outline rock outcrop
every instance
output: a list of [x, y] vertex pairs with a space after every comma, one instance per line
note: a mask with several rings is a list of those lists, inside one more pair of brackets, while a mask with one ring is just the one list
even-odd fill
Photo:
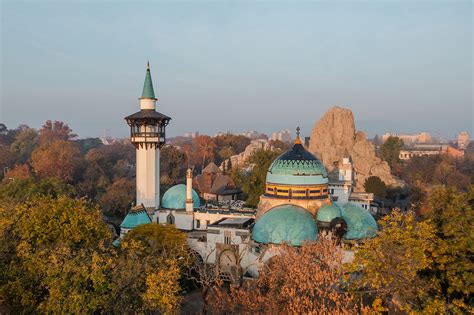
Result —
[[335, 106], [328, 111], [315, 125], [312, 131], [309, 147], [309, 151], [319, 157], [329, 172], [330, 172], [341, 162], [343, 157], [351, 157], [356, 174], [356, 188], [363, 191], [363, 185], [366, 179], [370, 176], [377, 176], [388, 185], [399, 186], [399, 181], [392, 176], [389, 165], [376, 156], [374, 146], [367, 139], [364, 132], [356, 131], [353, 114], [351, 110]]

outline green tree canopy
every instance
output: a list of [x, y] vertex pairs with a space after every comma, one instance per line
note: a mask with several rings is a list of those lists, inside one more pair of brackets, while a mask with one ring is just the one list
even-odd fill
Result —
[[55, 198], [48, 196], [39, 196], [17, 206], [3, 203], [0, 209], [0, 222], [2, 236], [0, 272], [0, 292], [9, 308], [14, 312], [73, 313], [89, 313], [98, 309], [105, 301], [109, 290], [106, 278], [109, 262], [104, 253], [106, 247], [111, 241], [110, 231], [102, 221], [99, 209], [82, 200], [76, 200], [62, 196]]
[[150, 312], [172, 313], [176, 311], [179, 306], [180, 298], [179, 294], [180, 290], [179, 281], [182, 273], [189, 263], [189, 257], [185, 234], [170, 225], [161, 225], [153, 223], [139, 226], [128, 233], [122, 241], [113, 273], [113, 281], [112, 298], [110, 302], [110, 310], [115, 313]]
[[375, 293], [384, 303], [405, 312], [420, 312], [432, 314], [459, 313], [472, 313], [472, 295], [474, 291], [473, 264], [472, 265], [474, 215], [472, 207], [474, 203], [474, 187], [469, 192], [463, 193], [451, 188], [436, 188], [428, 199], [428, 215], [423, 221], [416, 217], [413, 212], [404, 213], [396, 211], [380, 220], [380, 231], [377, 237], [366, 241], [358, 247], [350, 271], [359, 272], [360, 276], [351, 280], [354, 289], [367, 288]]
[[273, 161], [277, 158], [280, 153], [275, 151], [260, 149], [254, 152], [250, 157], [248, 161], [249, 165], [253, 166], [252, 171], [248, 174], [244, 174], [238, 171], [233, 171], [233, 178], [240, 187], [241, 185], [243, 192], [248, 196], [246, 201], [247, 205], [256, 207], [259, 201], [259, 197], [263, 194], [265, 190], [266, 176], [268, 169]]
[[364, 184], [364, 188], [367, 193], [373, 193], [374, 195], [382, 198], [386, 196], [387, 190], [385, 183], [377, 176], [371, 176], [366, 179], [366, 180]]
[[399, 157], [400, 151], [403, 146], [403, 140], [397, 137], [390, 136], [387, 139], [380, 147], [380, 150], [381, 156], [390, 166], [393, 169], [396, 164], [400, 161]]

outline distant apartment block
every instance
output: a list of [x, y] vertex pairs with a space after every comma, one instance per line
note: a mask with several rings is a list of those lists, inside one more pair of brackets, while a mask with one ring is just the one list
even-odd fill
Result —
[[402, 160], [408, 160], [415, 156], [424, 156], [445, 154], [451, 157], [458, 158], [463, 157], [463, 151], [461, 151], [452, 147], [448, 144], [418, 144], [416, 145], [406, 146], [400, 151], [399, 158]]
[[468, 132], [464, 131], [462, 132], [460, 132], [457, 137], [457, 143], [458, 149], [464, 150], [468, 145], [469, 143], [469, 136]]
[[193, 132], [188, 132], [184, 134], [184, 137], [191, 138], [195, 138], [199, 136], [199, 132], [197, 131]]
[[251, 131], [247, 131], [240, 134], [241, 135], [251, 139], [252, 140], [258, 139], [262, 139], [267, 137], [266, 135], [258, 132], [254, 130], [249, 130]]
[[290, 130], [286, 129], [284, 130], [272, 133], [271, 141], [272, 140], [278, 140], [284, 142], [291, 142], [292, 140], [292, 134]]
[[432, 138], [430, 134], [425, 132], [422, 132], [418, 134], [403, 134], [387, 133], [383, 134], [382, 139], [384, 143], [390, 136], [395, 137], [397, 137], [403, 140], [404, 144], [409, 145], [414, 144], [431, 143], [433, 139]]

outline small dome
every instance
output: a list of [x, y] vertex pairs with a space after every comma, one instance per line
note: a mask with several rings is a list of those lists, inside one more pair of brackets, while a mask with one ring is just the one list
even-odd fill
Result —
[[360, 239], [367, 238], [375, 236], [378, 230], [377, 224], [373, 216], [365, 209], [355, 204], [347, 203], [343, 205], [344, 212], [343, 213], [343, 218], [347, 224], [347, 232], [344, 236], [345, 239]]
[[318, 235], [318, 230], [315, 222], [311, 214], [301, 207], [287, 204], [274, 207], [264, 214], [256, 223], [252, 232], [252, 237], [254, 241], [261, 243], [271, 243], [276, 244], [287, 243], [296, 246], [300, 246], [305, 241], [312, 241], [317, 239]]
[[295, 143], [293, 147], [278, 157], [271, 165], [268, 171], [266, 179], [267, 183], [297, 185], [328, 184], [328, 176], [326, 170], [321, 162], [312, 154], [304, 149], [304, 147], [299, 143]]
[[147, 224], [152, 222], [149, 216], [146, 211], [147, 210], [142, 210], [138, 211], [130, 211], [126, 216], [121, 224], [121, 228], [130, 229], [132, 229], [138, 226], [143, 224]]
[[320, 208], [317, 213], [317, 221], [323, 222], [330, 223], [333, 219], [342, 217], [342, 212], [340, 208], [340, 207], [335, 204], [331, 204], [329, 205], [325, 205]]
[[[170, 188], [164, 193], [161, 204], [162, 207], [168, 209], [186, 209], [186, 185], [182, 184], [178, 184]], [[194, 208], [200, 207], [200, 200], [198, 195], [193, 188], [192, 193]]]

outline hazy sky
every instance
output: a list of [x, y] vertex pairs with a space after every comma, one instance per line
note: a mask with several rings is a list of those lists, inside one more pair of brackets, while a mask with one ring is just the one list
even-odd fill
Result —
[[156, 110], [173, 117], [167, 132], [171, 136], [197, 130], [209, 134], [228, 130], [236, 132], [252, 129], [267, 133], [300, 125], [304, 136], [308, 134], [316, 121], [333, 105], [348, 107], [354, 112], [357, 128], [372, 135], [388, 131], [413, 132], [425, 131], [450, 138], [463, 129], [473, 133], [473, 5], [471, 1], [422, 1], [374, 1], [354, 1], [308, 2], [222, 2], [200, 1], [178, 2], [136, 1], [130, 2], [108, 1], [35, 1], [23, 2], [1, 1], [1, 92], [0, 121], [12, 128], [22, 123], [38, 128], [47, 119], [66, 121], [81, 137], [101, 135], [126, 136], [129, 131], [123, 117], [138, 110], [138, 98], [141, 93], [147, 59], [151, 64], [156, 96], [160, 99]]

